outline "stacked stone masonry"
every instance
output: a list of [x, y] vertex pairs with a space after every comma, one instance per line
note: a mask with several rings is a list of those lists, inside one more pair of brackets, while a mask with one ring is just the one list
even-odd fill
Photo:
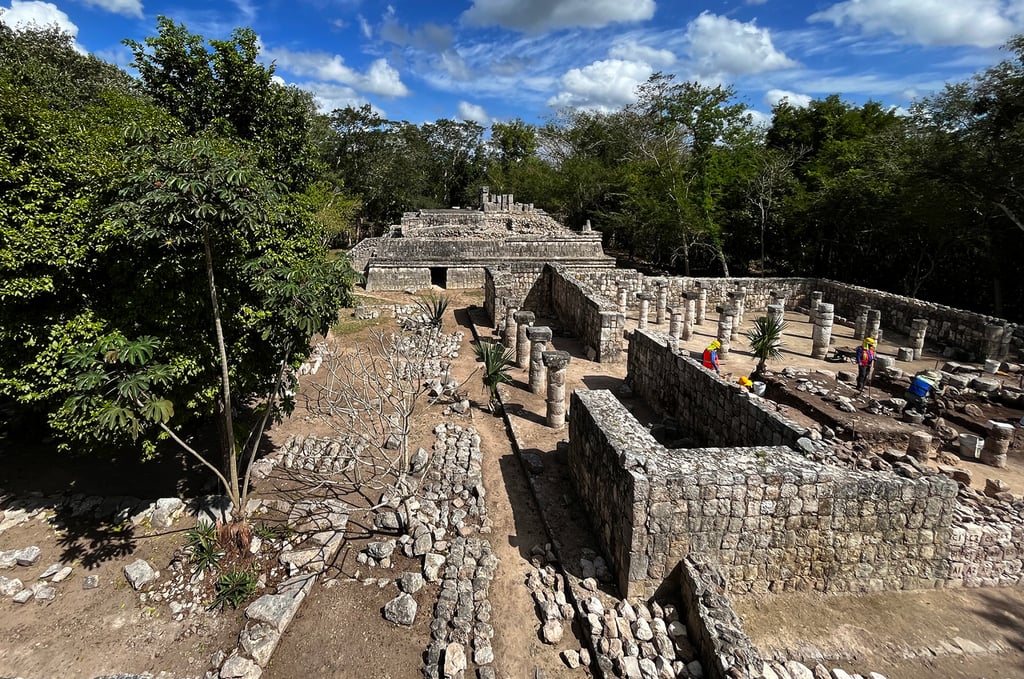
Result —
[[593, 517], [599, 541], [614, 566], [620, 588], [627, 597], [651, 597], [690, 554], [702, 554], [722, 568], [734, 593], [805, 590], [829, 592], [917, 589], [941, 586], [948, 576], [951, 519], [957, 484], [940, 475], [911, 480], [894, 475], [841, 469], [814, 462], [785, 447], [666, 449], [607, 391], [574, 392], [570, 415], [569, 469], [586, 509]]
[[736, 384], [726, 381], [703, 367], [699, 361], [677, 352], [676, 345], [668, 336], [653, 331], [635, 331], [630, 342], [628, 357], [627, 378], [636, 395], [661, 413], [676, 420], [688, 437], [703, 445], [737, 446], [742, 445], [784, 445], [793, 447], [806, 432], [804, 428], [778, 414], [771, 406], [771, 402], [758, 398]]
[[612, 298], [603, 296], [560, 265], [548, 265], [544, 271], [544, 276], [549, 278], [550, 301], [553, 312], [584, 345], [587, 356], [599, 362], [613, 362], [619, 360], [622, 352], [623, 330], [622, 319]]

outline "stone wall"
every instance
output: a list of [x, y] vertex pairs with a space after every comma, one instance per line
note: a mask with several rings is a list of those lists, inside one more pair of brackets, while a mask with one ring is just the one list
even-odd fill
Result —
[[1024, 520], [1017, 514], [1014, 522], [999, 522], [994, 525], [958, 521], [952, 528], [950, 538], [950, 569], [946, 587], [1013, 586], [1020, 584], [1024, 579], [1022, 575], [1022, 561], [1024, 555]]
[[482, 287], [485, 283], [484, 267], [448, 267], [446, 274], [446, 289], [472, 289]]
[[629, 291], [628, 302], [631, 306], [637, 303], [636, 293], [642, 291], [654, 293], [660, 280], [668, 284], [668, 306], [678, 306], [683, 300], [683, 294], [688, 291], [703, 289], [708, 291], [707, 303], [711, 308], [728, 302], [727, 292], [746, 288], [745, 308], [756, 310], [766, 309], [771, 300], [771, 292], [784, 292], [787, 298], [787, 307], [792, 308], [797, 304], [806, 304], [815, 279], [793, 278], [726, 278], [704, 277], [659, 277], [647, 276], [633, 269], [615, 269], [610, 271], [602, 270], [580, 271], [579, 275], [591, 286], [612, 299], [617, 299], [617, 288], [624, 287]]
[[499, 329], [504, 327], [506, 312], [509, 304], [520, 310], [527, 310], [546, 313], [550, 311], [550, 278], [543, 275], [544, 264], [515, 264], [504, 266], [489, 267], [485, 269], [484, 291], [485, 295], [484, 308], [494, 323], [493, 327]]
[[[911, 323], [915, 318], [928, 319], [926, 339], [929, 343], [960, 348], [983, 358], [1006, 358], [1005, 350], [1009, 348], [1011, 335], [1018, 334], [1015, 342], [1017, 350], [1021, 347], [1020, 328], [1006, 320], [899, 295], [823, 279], [816, 281], [816, 289], [824, 293], [823, 301], [835, 305], [835, 313], [850, 319], [855, 318], [858, 305], [865, 304], [882, 312], [882, 328], [893, 328], [906, 335], [910, 335]], [[1007, 338], [999, 355], [992, 355], [986, 348], [986, 325], [1003, 326], [999, 334]]]
[[365, 273], [368, 262], [375, 254], [382, 239], [379, 237], [370, 237], [362, 240], [354, 247], [348, 251], [347, 255], [354, 270], [361, 274]]
[[366, 291], [385, 290], [402, 290], [408, 288], [419, 290], [431, 287], [431, 272], [429, 267], [403, 266], [389, 267], [385, 269], [375, 268], [371, 265], [367, 273], [365, 287]]
[[942, 586], [948, 574], [950, 527], [957, 489], [954, 481], [939, 475], [910, 480], [890, 474], [842, 469], [816, 463], [785, 447], [667, 449], [658, 443], [608, 391], [578, 391], [573, 393], [570, 414], [569, 470], [586, 509], [593, 518], [599, 541], [616, 571], [618, 585], [626, 597], [651, 597], [690, 553], [700, 553], [721, 567], [734, 593], [805, 590], [829, 592], [915, 589]]
[[708, 679], [726, 679], [732, 677], [762, 677], [764, 661], [743, 629], [742, 624], [727, 594], [727, 582], [714, 565], [698, 555], [693, 555], [683, 560], [680, 568], [679, 581], [680, 596], [686, 615], [685, 623], [691, 641], [697, 649], [701, 659], [704, 676]]
[[600, 362], [615, 362], [621, 359], [623, 338], [623, 319], [618, 312], [616, 303], [593, 289], [563, 266], [549, 265], [545, 268], [543, 276], [549, 279], [550, 303], [554, 313], [571, 333], [581, 341], [588, 359]]
[[798, 439], [805, 435], [806, 429], [783, 417], [772, 406], [772, 402], [755, 396], [737, 384], [724, 380], [702, 366], [699, 360], [675, 352], [675, 343], [665, 335], [647, 330], [633, 332], [628, 351], [627, 380], [637, 396], [661, 414], [676, 419], [686, 435], [700, 444], [728, 446], [779, 445], [795, 447]]

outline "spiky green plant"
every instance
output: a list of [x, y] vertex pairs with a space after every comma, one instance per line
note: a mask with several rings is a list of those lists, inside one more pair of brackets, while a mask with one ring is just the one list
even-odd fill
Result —
[[214, 524], [204, 522], [198, 524], [187, 532], [186, 542], [192, 548], [191, 559], [195, 566], [195, 572], [211, 570], [217, 567], [225, 552], [218, 544], [217, 530]]
[[256, 571], [250, 568], [229, 570], [220, 575], [215, 586], [215, 596], [208, 609], [221, 608], [227, 605], [236, 608], [254, 595], [257, 590], [258, 577]]
[[432, 292], [416, 300], [416, 305], [427, 319], [427, 325], [432, 328], [439, 329], [442, 327], [444, 315], [449, 305], [450, 299], [444, 295], [438, 295]]
[[749, 341], [753, 355], [758, 361], [754, 374], [759, 375], [764, 373], [767, 361], [781, 358], [782, 340], [784, 333], [788, 327], [786, 322], [780, 318], [775, 318], [763, 316], [756, 319], [752, 328], [745, 333]]
[[498, 400], [497, 386], [502, 383], [511, 383], [510, 367], [515, 364], [515, 355], [511, 350], [496, 342], [480, 341], [474, 348], [477, 358], [483, 362], [483, 370], [482, 381], [489, 394], [489, 407], [493, 410]]

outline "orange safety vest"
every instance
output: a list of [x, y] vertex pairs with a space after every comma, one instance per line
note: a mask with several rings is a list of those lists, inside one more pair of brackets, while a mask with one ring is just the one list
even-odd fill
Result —
[[858, 365], [863, 366], [871, 364], [875, 359], [875, 354], [873, 349], [870, 348], [858, 347]]

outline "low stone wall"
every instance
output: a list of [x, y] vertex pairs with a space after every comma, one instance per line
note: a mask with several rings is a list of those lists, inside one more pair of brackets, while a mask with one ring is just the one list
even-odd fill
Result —
[[365, 238], [348, 251], [347, 255], [354, 270], [361, 274], [365, 273], [368, 262], [375, 254], [382, 239], [378, 237]]
[[[893, 328], [906, 335], [910, 334], [912, 320], [919, 318], [928, 319], [926, 339], [929, 343], [956, 347], [972, 353], [982, 358], [1006, 358], [1013, 336], [1022, 330], [1017, 326], [1003, 319], [954, 308], [917, 299], [834, 281], [821, 279], [816, 282], [816, 289], [824, 293], [823, 302], [834, 304], [836, 314], [852, 319], [856, 317], [858, 305], [865, 304], [882, 312], [881, 320], [883, 328]], [[986, 342], [986, 326], [1002, 326], [998, 333], [1001, 341], [994, 343], [1000, 348], [993, 354], [990, 344]], [[1018, 350], [1022, 341], [1019, 337], [1015, 340]]]
[[637, 303], [636, 294], [641, 291], [654, 293], [660, 281], [668, 284], [668, 305], [673, 306], [681, 304], [685, 292], [702, 289], [708, 290], [707, 305], [712, 308], [728, 301], [727, 292], [746, 288], [745, 309], [764, 310], [772, 300], [771, 292], [783, 292], [787, 299], [787, 307], [791, 308], [797, 304], [806, 304], [809, 293], [814, 286], [814, 279], [798, 278], [727, 278], [705, 277], [651, 277], [631, 269], [616, 269], [609, 271], [599, 269], [577, 273], [591, 286], [610, 299], [617, 299], [617, 289], [624, 286], [628, 291], [628, 302], [631, 306]]
[[570, 415], [569, 470], [585, 507], [595, 522], [596, 533], [616, 573], [619, 587], [626, 597], [651, 597], [689, 554], [700, 553], [721, 566], [734, 593], [803, 590], [831, 592], [915, 589], [941, 586], [948, 576], [950, 528], [957, 487], [950, 479], [939, 475], [910, 480], [890, 474], [842, 469], [816, 463], [785, 447], [666, 449], [607, 391], [578, 391], [573, 394]]
[[958, 522], [951, 528], [950, 545], [950, 569], [946, 587], [1014, 586], [1024, 582], [1024, 571], [1022, 567], [1024, 555], [1024, 521], [1019, 518], [1013, 523], [999, 523], [995, 525], [979, 524], [971, 522]]
[[658, 412], [676, 420], [686, 435], [700, 444], [728, 446], [779, 445], [795, 447], [798, 439], [805, 435], [806, 429], [778, 414], [769, 401], [755, 396], [737, 384], [725, 380], [703, 367], [699, 361], [675, 351], [675, 343], [661, 333], [637, 330], [633, 333], [628, 350], [627, 380], [636, 395]]
[[432, 287], [430, 267], [417, 267], [400, 266], [381, 268], [370, 265], [366, 275], [365, 290], [370, 291], [385, 290], [400, 290], [408, 288], [419, 290]]
[[485, 309], [492, 320], [494, 328], [503, 328], [507, 309], [511, 305], [520, 310], [530, 310], [536, 312], [546, 312], [550, 310], [550, 278], [543, 276], [544, 264], [516, 264], [499, 267], [486, 267], [484, 277]]
[[615, 302], [592, 289], [582, 280], [560, 265], [547, 265], [542, 276], [549, 279], [551, 307], [555, 314], [582, 343], [589, 359], [601, 362], [615, 362], [621, 359], [623, 336], [623, 318], [619, 315]]
[[446, 273], [446, 289], [471, 289], [478, 288], [484, 285], [485, 281], [484, 269], [481, 267], [449, 267]]
[[708, 679], [724, 679], [738, 677], [762, 677], [764, 662], [758, 651], [744, 631], [740, 620], [727, 594], [727, 583], [719, 571], [703, 557], [691, 556], [682, 561], [679, 576], [679, 588], [689, 638], [697, 649], [702, 664], [703, 674]]

